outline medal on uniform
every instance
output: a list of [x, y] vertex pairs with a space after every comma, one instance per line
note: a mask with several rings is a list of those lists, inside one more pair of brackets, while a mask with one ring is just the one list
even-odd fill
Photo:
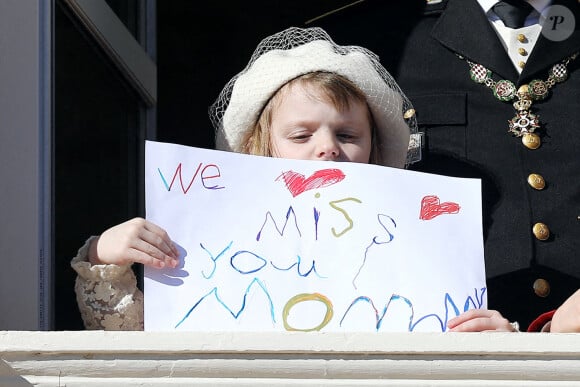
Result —
[[469, 73], [472, 80], [477, 83], [483, 84], [492, 90], [494, 97], [503, 102], [509, 102], [514, 101], [513, 106], [516, 111], [515, 115], [512, 119], [508, 120], [508, 132], [514, 136], [520, 138], [525, 147], [532, 149], [536, 149], [540, 147], [541, 143], [541, 139], [537, 132], [540, 127], [540, 122], [539, 115], [532, 113], [531, 109], [533, 102], [542, 100], [548, 97], [551, 88], [557, 83], [564, 82], [568, 76], [568, 71], [567, 67], [570, 61], [575, 60], [579, 53], [577, 53], [554, 65], [550, 70], [548, 78], [545, 80], [534, 79], [529, 84], [525, 84], [516, 89], [514, 83], [508, 80], [503, 80], [495, 81], [492, 77], [493, 73], [481, 64], [466, 60], [470, 67]]

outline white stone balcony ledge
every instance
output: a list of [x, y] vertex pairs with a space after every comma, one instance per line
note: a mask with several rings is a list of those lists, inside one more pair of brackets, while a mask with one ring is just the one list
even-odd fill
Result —
[[123, 332], [88, 331], [50, 332], [19, 331], [0, 331], [0, 386], [285, 386], [580, 386], [580, 334], [514, 333], [237, 333]]

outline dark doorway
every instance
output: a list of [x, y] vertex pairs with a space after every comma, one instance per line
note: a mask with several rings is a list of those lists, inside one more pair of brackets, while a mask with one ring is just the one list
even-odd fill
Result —
[[213, 147], [213, 131], [208, 115], [208, 107], [214, 102], [222, 88], [231, 77], [244, 68], [259, 41], [269, 35], [290, 26], [305, 27], [305, 22], [327, 12], [353, 2], [353, 0], [246, 1], [242, 2], [197, 2], [181, 0], [157, 2], [158, 73], [159, 77], [158, 140], [202, 147]]

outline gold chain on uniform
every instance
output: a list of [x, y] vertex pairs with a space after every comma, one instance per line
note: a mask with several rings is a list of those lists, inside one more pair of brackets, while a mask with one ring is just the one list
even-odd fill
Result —
[[514, 83], [508, 80], [493, 81], [492, 77], [493, 73], [488, 69], [482, 65], [466, 59], [463, 56], [457, 55], [462, 59], [466, 60], [470, 67], [470, 78], [477, 83], [483, 84], [491, 89], [495, 97], [501, 101], [509, 102], [517, 98], [513, 105], [517, 113], [512, 119], [508, 121], [509, 127], [508, 132], [517, 137], [521, 137], [524, 145], [531, 149], [536, 149], [542, 144], [539, 136], [535, 131], [540, 127], [539, 116], [531, 112], [532, 103], [547, 98], [550, 90], [557, 83], [564, 82], [568, 76], [568, 64], [577, 57], [579, 53], [575, 53], [562, 61], [553, 65], [549, 72], [549, 76], [545, 81], [537, 79], [532, 80], [529, 84], [525, 84], [516, 89]]

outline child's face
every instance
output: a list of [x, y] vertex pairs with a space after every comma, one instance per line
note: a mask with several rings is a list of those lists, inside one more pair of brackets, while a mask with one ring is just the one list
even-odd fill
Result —
[[352, 101], [349, 108], [342, 112], [338, 112], [334, 105], [311, 87], [298, 84], [287, 89], [276, 107], [272, 112], [271, 128], [270, 133], [273, 156], [292, 159], [336, 161], [348, 161], [368, 164], [371, 152], [371, 128], [367, 104], [356, 101]]

